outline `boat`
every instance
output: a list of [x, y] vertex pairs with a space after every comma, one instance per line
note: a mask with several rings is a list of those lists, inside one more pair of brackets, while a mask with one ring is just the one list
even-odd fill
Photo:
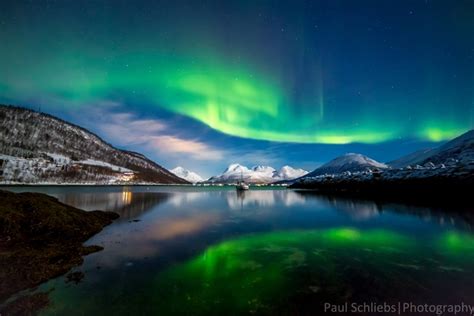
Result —
[[238, 183], [236, 187], [237, 190], [240, 191], [249, 190], [249, 185], [242, 181]]
[[240, 191], [249, 190], [249, 185], [243, 181], [243, 172], [241, 172], [241, 181], [237, 184], [236, 189], [236, 190]]

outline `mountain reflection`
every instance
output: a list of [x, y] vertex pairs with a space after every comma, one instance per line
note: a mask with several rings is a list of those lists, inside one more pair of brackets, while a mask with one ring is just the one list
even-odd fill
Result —
[[330, 196], [320, 196], [319, 199], [324, 202], [329, 204], [332, 207], [344, 213], [350, 217], [355, 220], [366, 220], [378, 216], [382, 211], [381, 207], [376, 203], [372, 201], [360, 201], [356, 200], [335, 198]]
[[120, 220], [127, 220], [135, 218], [164, 202], [170, 199], [173, 194], [165, 192], [155, 192], [151, 193], [145, 192], [134, 192], [125, 186], [122, 192], [68, 192], [53, 194], [52, 195], [58, 198], [63, 203], [82, 209], [89, 211], [95, 210], [112, 211], [118, 213], [120, 216]]
[[305, 203], [305, 197], [289, 190], [259, 190], [239, 191], [226, 191], [226, 197], [227, 203], [230, 209], [236, 210], [241, 209], [244, 207], [256, 207], [260, 208], [265, 207], [271, 207], [277, 204], [289, 207]]
[[[142, 221], [138, 222], [122, 222], [122, 224], [110, 226], [105, 233], [94, 236], [89, 242], [92, 244], [99, 244], [105, 247], [104, 254], [97, 264], [103, 266], [113, 267], [118, 266], [127, 262], [132, 262], [146, 258], [166, 255], [175, 252], [182, 247], [182, 242], [186, 243], [188, 247], [193, 245], [198, 247], [197, 241], [200, 234], [208, 230], [214, 225], [218, 224], [221, 220], [221, 214], [210, 212], [165, 212], [156, 217], [153, 213], [158, 210], [154, 207], [152, 212], [146, 214]], [[127, 240], [123, 240], [122, 236], [127, 236]]]
[[[438, 288], [443, 284], [450, 292], [440, 291], [444, 297], [447, 293], [469, 293], [473, 258], [465, 256], [474, 253], [474, 237], [470, 232], [474, 212], [441, 210], [438, 206], [425, 206], [378, 200], [365, 200], [324, 195], [287, 189], [253, 189], [243, 192], [227, 187], [141, 187], [38, 188], [64, 202], [86, 210], [102, 209], [120, 213], [122, 220], [117, 220], [87, 241], [86, 245], [101, 245], [104, 250], [85, 257], [82, 265], [76, 269], [85, 272], [86, 281], [73, 286], [65, 283], [63, 277], [50, 282], [47, 289], [56, 288], [51, 293], [54, 302], [64, 302], [65, 297], [72, 297], [84, 307], [89, 299], [92, 304], [115, 301], [126, 302], [133, 298], [138, 307], [143, 301], [152, 306], [185, 296], [187, 305], [201, 302], [206, 306], [222, 293], [231, 298], [249, 294], [242, 306], [248, 306], [247, 301], [262, 291], [262, 285], [271, 292], [279, 285], [272, 281], [285, 277], [281, 290], [287, 291], [289, 282], [298, 281], [290, 287], [304, 296], [323, 293], [329, 297], [346, 297], [347, 293], [364, 293], [369, 290], [378, 293], [389, 284], [396, 286], [403, 295], [408, 289], [419, 289], [418, 282], [422, 279], [424, 288]], [[243, 290], [236, 296], [233, 287]], [[168, 284], [164, 275], [173, 277]], [[93, 292], [100, 300], [88, 294]], [[387, 293], [392, 294], [392, 286]]]
[[379, 199], [371, 200], [328, 195], [321, 194], [313, 191], [296, 190], [295, 193], [307, 198], [324, 203], [338, 211], [347, 215], [354, 220], [366, 220], [377, 217], [383, 213], [391, 213], [404, 214], [418, 217], [425, 221], [435, 222], [442, 226], [449, 225], [472, 231], [474, 223], [474, 207], [468, 205], [456, 203], [449, 205], [436, 205], [429, 204], [429, 201], [421, 201], [416, 205], [410, 204], [401, 199], [396, 201]]

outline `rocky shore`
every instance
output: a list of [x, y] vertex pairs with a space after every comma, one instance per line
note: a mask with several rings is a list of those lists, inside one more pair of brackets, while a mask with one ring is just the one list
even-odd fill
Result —
[[84, 246], [83, 243], [119, 216], [115, 213], [98, 211], [87, 212], [67, 205], [48, 195], [36, 193], [16, 193], [0, 190], [0, 303], [0, 315], [14, 315], [31, 314], [30, 309], [38, 308], [47, 304], [47, 294], [39, 293], [29, 296], [23, 296], [15, 300], [10, 299], [14, 294], [24, 290], [31, 289], [48, 280], [66, 273], [73, 267], [81, 264], [85, 255], [102, 250], [101, 246]]

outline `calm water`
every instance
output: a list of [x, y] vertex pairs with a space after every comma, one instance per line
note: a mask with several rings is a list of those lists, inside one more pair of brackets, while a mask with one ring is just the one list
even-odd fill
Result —
[[122, 217], [86, 243], [104, 246], [105, 250], [85, 257], [85, 264], [73, 270], [84, 272], [85, 278], [78, 284], [66, 283], [64, 276], [41, 285], [40, 290], [54, 289], [50, 292], [51, 304], [42, 315], [94, 315], [187, 314], [191, 315], [258, 314], [302, 314], [322, 311], [323, 302], [341, 303], [348, 302], [405, 302], [447, 304], [465, 303], [474, 304], [474, 236], [472, 232], [473, 216], [446, 210], [331, 198], [287, 190], [256, 190], [240, 193], [231, 188], [158, 187], [53, 187], [31, 188], [24, 187], [11, 190], [44, 192], [58, 198], [62, 202], [87, 210], [106, 210], [118, 212]]

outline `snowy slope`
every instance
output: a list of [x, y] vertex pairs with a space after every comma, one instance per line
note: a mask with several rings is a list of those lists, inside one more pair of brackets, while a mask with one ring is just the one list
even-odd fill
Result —
[[140, 154], [115, 148], [87, 130], [47, 114], [37, 112], [24, 108], [0, 105], [0, 155], [0, 182], [9, 183], [97, 183], [103, 184], [132, 181], [142, 183], [187, 183], [159, 165]]
[[313, 177], [326, 174], [338, 174], [346, 172], [358, 172], [371, 170], [376, 169], [385, 169], [390, 168], [385, 164], [381, 163], [361, 154], [349, 153], [342, 156], [336, 158], [316, 169], [305, 176], [305, 177]]
[[409, 166], [424, 165], [429, 163], [438, 164], [455, 164], [459, 162], [464, 163], [468, 163], [474, 161], [474, 129], [467, 132], [437, 148], [427, 150], [419, 151], [388, 163], [388, 164], [394, 168], [401, 168]]
[[[420, 151], [391, 162], [392, 168], [381, 168], [380, 163], [369, 161], [363, 162], [377, 167], [381, 171], [377, 173], [367, 170], [362, 170], [354, 172], [326, 172], [330, 169], [326, 166], [332, 167], [332, 171], [342, 164], [343, 159], [329, 163], [300, 179], [294, 185], [298, 187], [317, 188], [331, 187], [335, 189], [360, 189], [359, 183], [372, 184], [380, 183], [391, 184], [397, 184], [401, 190], [405, 184], [413, 184], [414, 188], [432, 185], [437, 189], [450, 190], [453, 186], [458, 188], [461, 193], [474, 184], [474, 129], [435, 149]], [[357, 158], [358, 163], [362, 162]], [[329, 173], [333, 174], [328, 177]]]
[[428, 149], [423, 149], [407, 155], [395, 160], [389, 162], [386, 164], [390, 166], [393, 168], [403, 168], [409, 165], [414, 165], [418, 164], [422, 161], [429, 157], [433, 152], [433, 148], [426, 148]]
[[281, 168], [278, 172], [274, 173], [273, 178], [275, 178], [275, 181], [290, 180], [292, 180], [303, 176], [309, 173], [308, 172], [308, 171], [299, 168], [299, 169], [292, 168], [291, 166], [286, 165]]
[[300, 169], [295, 169], [289, 166], [284, 166], [278, 171], [269, 166], [255, 166], [251, 168], [235, 163], [228, 166], [222, 174], [210, 178], [207, 182], [216, 183], [236, 183], [242, 180], [248, 183], [271, 183], [282, 180], [287, 180], [297, 178], [307, 173], [307, 171]]
[[474, 162], [474, 129], [467, 132], [439, 147], [432, 152], [431, 155], [419, 163], [423, 165], [430, 162], [434, 164], [458, 164], [456, 163], [467, 164]]
[[204, 181], [204, 180], [201, 176], [196, 173], [179, 166], [175, 168], [170, 170], [171, 172], [177, 176], [186, 180], [192, 183], [195, 183]]

